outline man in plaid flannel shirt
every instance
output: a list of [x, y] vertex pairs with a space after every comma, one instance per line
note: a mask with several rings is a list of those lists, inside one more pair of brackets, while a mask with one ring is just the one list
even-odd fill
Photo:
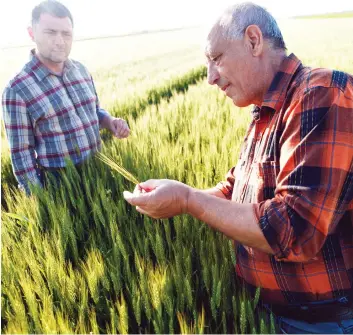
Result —
[[224, 182], [209, 190], [198, 190], [176, 181], [166, 180], [149, 180], [137, 186], [133, 194], [124, 191], [124, 198], [142, 213], [157, 218], [166, 218], [185, 213], [192, 215], [236, 241], [236, 273], [250, 288], [261, 287], [261, 300], [276, 314], [280, 330], [286, 333], [353, 333], [352, 287], [353, 283], [353, 78], [346, 73], [338, 71], [306, 68], [294, 54], [287, 56], [282, 35], [273, 17], [261, 7], [247, 2], [229, 8], [214, 25], [208, 36], [206, 51], [208, 66], [208, 82], [219, 87], [239, 107], [255, 105], [252, 114], [253, 118], [246, 134], [239, 161], [228, 173]]
[[59, 2], [51, 0], [40, 3], [32, 12], [32, 25], [29, 29], [29, 33], [32, 39], [36, 44], [36, 50], [31, 51], [30, 60], [19, 73], [13, 78], [5, 89], [2, 101], [5, 127], [10, 147], [13, 170], [20, 187], [30, 194], [30, 184], [41, 184], [40, 170], [49, 171], [65, 167], [65, 160], [70, 159], [76, 165], [81, 163], [101, 147], [100, 128], [105, 128], [111, 131], [116, 138], [126, 138], [129, 134], [129, 127], [123, 119], [113, 117], [106, 111], [100, 108], [97, 95], [91, 75], [81, 63], [68, 59], [71, 49], [73, 37], [73, 21], [72, 16], [68, 9]]

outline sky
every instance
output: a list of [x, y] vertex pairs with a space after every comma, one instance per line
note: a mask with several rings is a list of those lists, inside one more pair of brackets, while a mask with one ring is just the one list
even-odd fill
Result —
[[[201, 0], [106, 0], [61, 0], [70, 10], [74, 18], [75, 26], [75, 38], [93, 37], [122, 34], [144, 30], [170, 29], [188, 26], [204, 25], [212, 21], [228, 6], [241, 1], [233, 0], [215, 0], [211, 1]], [[30, 40], [27, 34], [27, 28], [30, 23], [32, 10], [41, 0], [0, 0], [0, 48], [19, 45], [30, 44]], [[265, 7], [277, 18], [282, 18], [300, 15], [306, 15], [353, 10], [353, 0], [333, 0], [329, 1], [309, 0], [282, 1], [274, 0], [252, 0], [256, 3]]]

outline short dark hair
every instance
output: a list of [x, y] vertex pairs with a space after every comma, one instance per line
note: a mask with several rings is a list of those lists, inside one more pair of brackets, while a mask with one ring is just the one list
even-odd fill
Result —
[[69, 11], [67, 7], [62, 4], [61, 2], [54, 0], [47, 0], [42, 2], [38, 5], [32, 10], [32, 25], [39, 22], [39, 21], [41, 14], [46, 13], [56, 17], [63, 18], [67, 17], [71, 20], [72, 26], [73, 24], [73, 18], [70, 11]]

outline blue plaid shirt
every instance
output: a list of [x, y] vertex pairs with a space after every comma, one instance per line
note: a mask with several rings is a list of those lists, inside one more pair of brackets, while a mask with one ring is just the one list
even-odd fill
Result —
[[2, 100], [4, 123], [10, 147], [13, 170], [19, 185], [29, 192], [29, 183], [39, 184], [38, 165], [45, 167], [55, 168], [64, 167], [66, 158], [72, 160], [75, 165], [83, 161], [94, 152], [100, 149], [101, 143], [99, 131], [99, 124], [105, 116], [110, 114], [99, 107], [99, 103], [92, 77], [86, 68], [77, 61], [69, 60], [65, 62], [64, 70], [61, 76], [54, 74], [41, 63], [32, 50], [30, 60], [19, 73], [13, 78], [5, 89]]

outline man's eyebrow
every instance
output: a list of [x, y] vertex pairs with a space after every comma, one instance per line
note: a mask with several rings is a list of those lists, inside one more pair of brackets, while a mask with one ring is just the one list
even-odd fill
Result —
[[209, 51], [206, 55], [206, 58], [210, 60], [214, 60], [216, 58], [220, 55], [220, 53], [213, 50]]
[[207, 46], [205, 49], [205, 56], [209, 59], [211, 59], [215, 52], [214, 51], [212, 48], [212, 47]]

